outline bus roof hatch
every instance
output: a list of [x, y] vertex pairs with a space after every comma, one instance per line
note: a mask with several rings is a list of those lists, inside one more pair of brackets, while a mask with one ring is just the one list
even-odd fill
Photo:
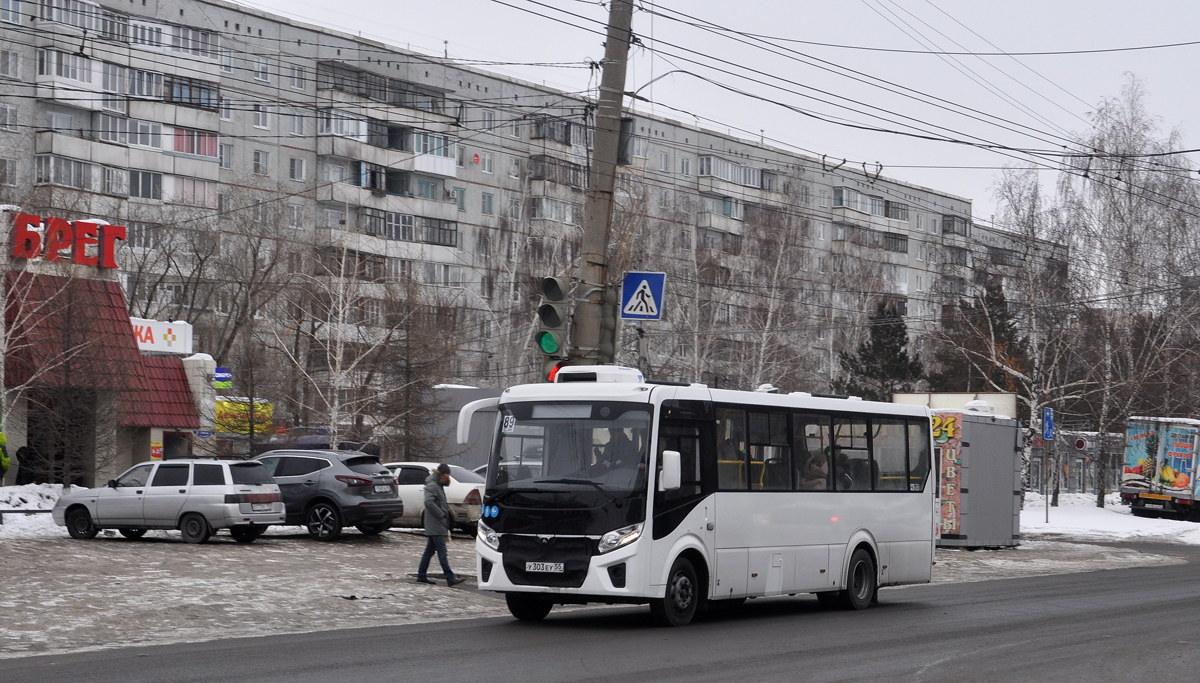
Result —
[[601, 365], [588, 365], [584, 366], [566, 366], [561, 368], [555, 378], [555, 383], [578, 382], [619, 383], [630, 383], [639, 384], [644, 383], [644, 378], [641, 372], [635, 368]]

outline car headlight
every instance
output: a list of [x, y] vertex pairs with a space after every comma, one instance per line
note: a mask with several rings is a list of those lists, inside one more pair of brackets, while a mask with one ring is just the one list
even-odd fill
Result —
[[638, 524], [625, 527], [607, 533], [602, 536], [598, 545], [598, 553], [605, 553], [619, 548], [635, 541], [640, 537], [642, 530], [644, 524]]
[[478, 538], [484, 542], [489, 547], [498, 551], [499, 543], [499, 535], [493, 530], [481, 521], [477, 525], [478, 528], [477, 533]]

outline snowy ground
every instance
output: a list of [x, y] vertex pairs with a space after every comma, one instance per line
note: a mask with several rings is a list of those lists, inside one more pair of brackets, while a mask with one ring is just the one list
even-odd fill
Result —
[[[453, 589], [415, 584], [412, 578], [425, 539], [416, 533], [396, 530], [368, 538], [351, 529], [335, 543], [314, 543], [296, 527], [274, 528], [252, 545], [239, 545], [222, 532], [206, 545], [186, 545], [176, 532], [151, 532], [137, 542], [106, 531], [93, 541], [74, 541], [45, 514], [4, 514], [0, 534], [0, 658], [139, 645], [507, 615], [503, 601], [473, 590], [474, 580]], [[1040, 497], [1030, 495], [1022, 517], [1022, 545], [1014, 549], [972, 551], [948, 549], [938, 550], [935, 584], [1078, 572], [1184, 562], [1174, 556], [1103, 545], [1104, 540], [1200, 544], [1200, 524], [1135, 518], [1120, 504], [1099, 510], [1090, 496], [1063, 495], [1046, 525]], [[60, 493], [60, 486], [0, 487], [0, 509], [50, 509]], [[463, 536], [450, 543], [451, 565], [473, 580], [473, 539]]]

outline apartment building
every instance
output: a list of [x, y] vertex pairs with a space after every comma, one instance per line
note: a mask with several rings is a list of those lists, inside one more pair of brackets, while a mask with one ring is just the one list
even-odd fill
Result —
[[[217, 0], [0, 0], [0, 201], [67, 218], [92, 216], [131, 227], [122, 262], [127, 297], [138, 315], [188, 318], [197, 324], [197, 348], [230, 345], [222, 323], [243, 296], [229, 252], [240, 249], [258, 273], [274, 268], [254, 259], [288, 253], [278, 270], [313, 272], [297, 262], [338, 263], [339, 274], [368, 283], [417, 283], [454, 316], [458, 336], [450, 379], [484, 386], [533, 380], [540, 365], [532, 347], [537, 277], [570, 273], [578, 256], [591, 141], [587, 98]], [[1003, 282], [1034, 259], [1066, 261], [1061, 249], [973, 223], [971, 200], [889, 179], [877, 170], [824, 160], [668, 119], [630, 111], [614, 220], [613, 267], [667, 271], [669, 302], [664, 321], [623, 328], [620, 362], [642, 365], [661, 377], [743, 386], [767, 380], [798, 389], [823, 390], [837, 373], [837, 353], [863, 339], [865, 314], [882, 298], [905, 313], [917, 347], [940, 326], [943, 309], [985, 282]], [[355, 324], [372, 325], [382, 317], [367, 288]], [[225, 270], [203, 270], [224, 258]]]

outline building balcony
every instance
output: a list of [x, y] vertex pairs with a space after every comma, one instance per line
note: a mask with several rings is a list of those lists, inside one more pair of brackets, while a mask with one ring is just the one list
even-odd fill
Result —
[[699, 212], [697, 215], [697, 227], [714, 230], [727, 233], [740, 235], [743, 230], [743, 221], [732, 218], [719, 213], [709, 212]]
[[713, 176], [700, 176], [698, 180], [698, 189], [701, 194], [708, 194], [741, 199], [746, 202], [758, 204], [771, 203], [777, 203], [767, 199], [766, 195], [782, 197], [779, 193], [765, 192], [759, 188], [745, 186], [727, 181]]

